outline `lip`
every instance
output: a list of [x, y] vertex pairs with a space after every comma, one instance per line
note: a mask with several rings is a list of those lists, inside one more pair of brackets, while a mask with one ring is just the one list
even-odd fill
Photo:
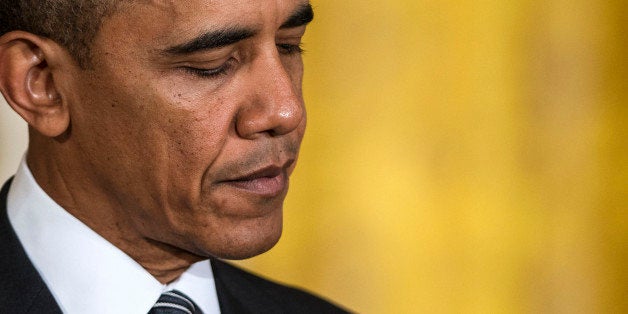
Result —
[[287, 184], [287, 177], [286, 170], [287, 166], [281, 167], [272, 165], [234, 179], [226, 180], [221, 183], [223, 183], [241, 190], [263, 197], [269, 198], [276, 197], [286, 190]]

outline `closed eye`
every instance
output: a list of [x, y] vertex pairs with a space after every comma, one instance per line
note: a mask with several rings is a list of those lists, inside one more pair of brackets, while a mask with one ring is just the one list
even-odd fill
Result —
[[234, 64], [235, 60], [230, 59], [224, 63], [220, 66], [215, 68], [205, 68], [190, 66], [181, 66], [180, 69], [190, 74], [203, 78], [216, 78], [225, 75], [229, 74], [229, 73], [235, 66]]
[[302, 44], [276, 44], [277, 47], [279, 51], [279, 53], [286, 55], [302, 54], [304, 51], [301, 45]]

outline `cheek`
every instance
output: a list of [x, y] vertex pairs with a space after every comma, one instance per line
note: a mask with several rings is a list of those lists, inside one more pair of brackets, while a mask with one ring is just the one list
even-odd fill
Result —
[[170, 206], [177, 207], [196, 208], [201, 200], [203, 182], [206, 178], [212, 166], [223, 151], [231, 131], [233, 113], [228, 110], [219, 102], [211, 104], [189, 100], [182, 102], [170, 104], [170, 110], [165, 110], [159, 114], [158, 130], [154, 130], [160, 137], [155, 147], [159, 147], [158, 151], [152, 152], [155, 161], [154, 168], [156, 177], [164, 179], [162, 193], [167, 193]]
[[163, 133], [168, 135], [164, 142], [169, 143], [169, 148], [194, 160], [199, 159], [213, 159], [220, 151], [228, 137], [233, 119], [235, 108], [224, 102], [221, 97], [217, 97], [210, 95], [195, 95], [189, 98], [183, 98], [177, 94], [177, 99], [167, 99], [161, 102], [166, 103], [165, 108], [158, 114], [161, 119], [160, 123], [163, 127]]
[[161, 152], [156, 152], [158, 155], [163, 154], [161, 157], [161, 164], [170, 172], [169, 177], [178, 181], [184, 181], [196, 184], [205, 173], [207, 169], [214, 161], [220, 153], [224, 146], [229, 132], [223, 125], [221, 117], [212, 116], [211, 119], [206, 116], [200, 115], [198, 116], [186, 116], [170, 118], [162, 131], [165, 137], [161, 142], [165, 144]]
[[[163, 206], [176, 202], [180, 206], [180, 199], [192, 198], [205, 171], [220, 152], [228, 135], [232, 115], [218, 97], [203, 96], [177, 91], [177, 86], [132, 86], [120, 81], [99, 79], [97, 87], [94, 83], [84, 86], [79, 98], [74, 101], [81, 106], [76, 108], [73, 118], [74, 137], [79, 138], [79, 145], [100, 173], [98, 177], [106, 179], [104, 184], [120, 187], [118, 193], [127, 194], [131, 197], [149, 193], [153, 204], [143, 204], [142, 207]], [[171, 191], [182, 191], [172, 196]], [[111, 82], [104, 85], [103, 81]]]

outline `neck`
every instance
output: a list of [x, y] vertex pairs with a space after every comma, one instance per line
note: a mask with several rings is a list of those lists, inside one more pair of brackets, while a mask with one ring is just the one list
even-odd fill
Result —
[[[127, 218], [129, 207], [125, 207], [121, 202], [111, 198], [100, 185], [91, 180], [88, 171], [81, 171], [80, 163], [73, 162], [65, 158], [55, 158], [54, 151], [46, 150], [45, 156], [37, 148], [31, 145], [27, 157], [27, 164], [37, 183], [53, 200], [68, 212], [133, 259], [145, 269], [162, 284], [167, 284], [177, 279], [192, 264], [205, 258], [179, 248], [143, 236]], [[63, 163], [55, 162], [62, 159]]]

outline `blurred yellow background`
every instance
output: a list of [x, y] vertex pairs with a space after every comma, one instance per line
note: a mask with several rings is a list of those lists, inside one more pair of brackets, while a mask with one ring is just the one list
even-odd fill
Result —
[[312, 0], [317, 16], [305, 40], [306, 66], [305, 92], [308, 109], [308, 132], [286, 206], [285, 233], [279, 245], [267, 254], [246, 262], [247, 266], [278, 279], [305, 286], [362, 313], [628, 313], [628, 18], [626, 1], [542, 0], [495, 1], [355, 0], [332, 1]]
[[[360, 0], [327, 1], [312, 0], [317, 15], [305, 40], [306, 74], [304, 88], [308, 111], [308, 131], [285, 208], [285, 230], [281, 242], [270, 252], [239, 264], [271, 277], [313, 290], [361, 313], [628, 313], [628, 5], [625, 1], [543, 0], [490, 1]], [[14, 170], [25, 143], [14, 135], [17, 129], [25, 134], [25, 127], [7, 122], [3, 109], [1, 135], [3, 178]]]

